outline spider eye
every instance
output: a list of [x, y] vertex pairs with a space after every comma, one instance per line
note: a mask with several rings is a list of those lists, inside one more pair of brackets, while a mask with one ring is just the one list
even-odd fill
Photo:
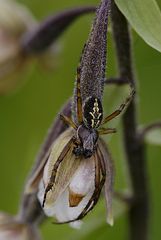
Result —
[[89, 97], [91, 98], [88, 98], [84, 105], [83, 110], [83, 118], [85, 126], [90, 129], [98, 128], [100, 126], [103, 116], [103, 110], [101, 102], [98, 98], [94, 97]]
[[87, 158], [91, 157], [93, 155], [93, 151], [86, 149], [84, 151], [84, 157]]

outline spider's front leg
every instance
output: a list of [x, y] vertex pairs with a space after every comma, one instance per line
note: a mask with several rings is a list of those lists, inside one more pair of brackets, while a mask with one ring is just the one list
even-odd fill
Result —
[[66, 116], [62, 114], [60, 114], [60, 118], [67, 126], [71, 127], [76, 130], [77, 130], [77, 126], [76, 125], [71, 118]]
[[108, 134], [115, 133], [118, 131], [114, 128], [100, 128], [98, 131], [99, 135], [103, 135]]
[[121, 104], [119, 108], [112, 113], [106, 117], [104, 119], [101, 125], [103, 125], [110, 121], [122, 113], [122, 112], [129, 104], [133, 98], [134, 94], [135, 94], [135, 90], [133, 88], [130, 94], [126, 99], [124, 103]]

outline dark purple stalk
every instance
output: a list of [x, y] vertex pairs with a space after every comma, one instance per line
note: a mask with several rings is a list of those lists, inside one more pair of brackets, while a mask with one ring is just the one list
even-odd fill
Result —
[[[139, 139], [137, 130], [138, 126], [137, 115], [137, 107], [135, 97], [130, 104], [126, 112], [123, 117], [123, 133], [126, 156], [130, 174], [134, 197], [133, 203], [130, 207], [128, 215], [129, 225], [129, 240], [148, 240], [148, 235], [149, 199], [147, 181], [147, 171], [145, 151], [145, 147], [143, 142]], [[131, 42], [128, 24], [125, 18], [113, 2], [112, 9], [112, 13], [113, 33], [116, 46], [119, 73], [119, 77], [128, 80], [132, 87], [136, 88], [136, 82], [133, 71], [132, 55], [131, 50]]]
[[39, 54], [48, 48], [53, 42], [57, 40], [57, 39], [77, 18], [85, 14], [90, 13], [95, 11], [95, 6], [81, 6], [83, 7], [72, 8], [51, 16], [46, 19], [39, 24], [37, 28], [35, 28], [31, 31], [24, 34], [21, 41], [22, 49], [25, 54]]
[[[102, 0], [97, 8], [95, 17], [92, 26], [88, 39], [85, 44], [77, 71], [77, 75], [75, 87], [74, 91], [73, 112], [73, 118], [76, 124], [79, 122], [76, 115], [77, 111], [78, 111], [77, 106], [77, 85], [80, 81], [80, 87], [82, 106], [92, 106], [92, 104], [87, 101], [92, 98], [97, 98], [102, 104], [102, 100], [105, 80], [106, 62], [107, 55], [106, 51], [107, 47], [107, 36], [108, 18], [111, 5], [111, 0]], [[98, 107], [101, 109], [101, 106]]]
[[89, 37], [85, 45], [81, 59], [80, 64], [80, 78], [81, 92], [82, 102], [84, 103], [88, 97], [94, 96], [101, 100], [102, 100], [103, 91], [104, 87], [105, 76], [106, 66], [106, 61], [107, 55], [106, 51], [107, 47], [107, 38], [108, 18], [111, 5], [111, 1], [109, 0], [102, 0], [100, 5], [97, 9], [96, 14]]

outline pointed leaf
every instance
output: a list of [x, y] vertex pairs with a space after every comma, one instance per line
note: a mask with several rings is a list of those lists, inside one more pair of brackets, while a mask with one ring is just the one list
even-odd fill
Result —
[[115, 0], [116, 3], [121, 12], [123, 13], [128, 20], [131, 25], [139, 35], [143, 38], [146, 43], [152, 47], [160, 52], [161, 52], [161, 29], [160, 25], [161, 21], [161, 13], [156, 1], [154, 0], [129, 0], [131, 1], [123, 0]]

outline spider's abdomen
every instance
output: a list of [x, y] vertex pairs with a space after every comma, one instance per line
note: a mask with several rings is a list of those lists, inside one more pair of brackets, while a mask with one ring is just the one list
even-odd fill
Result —
[[100, 126], [103, 116], [103, 110], [101, 102], [98, 98], [94, 97], [89, 97], [85, 102], [83, 108], [83, 121], [86, 127], [90, 129], [90, 128], [95, 129], [93, 128], [98, 128]]

